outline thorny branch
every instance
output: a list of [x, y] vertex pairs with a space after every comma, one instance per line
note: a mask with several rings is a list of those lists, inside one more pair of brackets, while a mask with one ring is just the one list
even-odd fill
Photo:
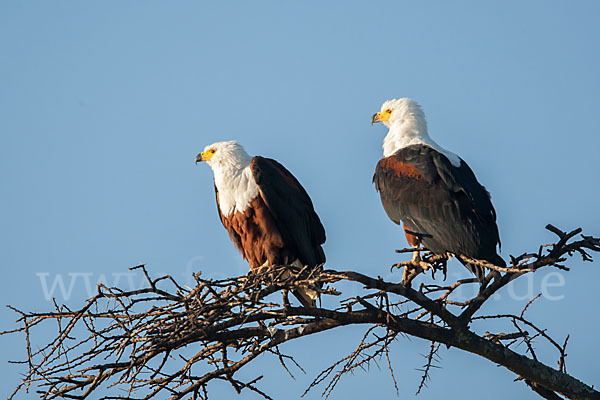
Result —
[[[99, 285], [97, 294], [77, 311], [55, 303], [53, 311], [42, 313], [26, 312], [10, 307], [19, 314], [19, 328], [1, 334], [24, 333], [27, 359], [18, 363], [26, 365], [27, 373], [10, 398], [17, 398], [21, 392], [36, 390], [42, 399], [65, 398], [86, 399], [101, 386], [114, 394], [103, 399], [208, 398], [208, 385], [214, 381], [226, 381], [239, 393], [249, 390], [267, 399], [272, 398], [258, 387], [262, 375], [246, 382], [237, 378], [236, 372], [262, 354], [272, 354], [293, 378], [290, 367], [301, 368], [293, 357], [281, 352], [280, 345], [297, 338], [354, 324], [366, 324], [368, 328], [355, 350], [318, 374], [306, 393], [323, 384], [322, 396], [328, 397], [345, 374], [384, 362], [398, 392], [389, 345], [402, 335], [418, 337], [432, 342], [417, 393], [424, 388], [438, 359], [440, 345], [457, 348], [483, 357], [510, 370], [540, 396], [549, 399], [600, 399], [600, 393], [567, 373], [565, 361], [568, 337], [560, 344], [544, 330], [526, 318], [525, 313], [535, 298], [528, 303], [520, 314], [475, 315], [490, 297], [516, 278], [546, 266], [568, 270], [564, 263], [570, 255], [579, 254], [584, 261], [592, 261], [589, 252], [600, 252], [600, 239], [580, 234], [580, 229], [566, 233], [548, 224], [547, 229], [558, 236], [558, 242], [540, 247], [537, 252], [511, 258], [509, 267], [501, 268], [476, 260], [467, 260], [471, 263], [480, 263], [491, 270], [477, 294], [468, 300], [457, 298], [457, 290], [465, 285], [478, 285], [476, 279], [463, 279], [447, 285], [423, 284], [417, 289], [411, 287], [410, 282], [396, 283], [350, 271], [338, 271], [319, 268], [312, 271], [285, 266], [268, 269], [257, 274], [221, 280], [203, 279], [200, 274], [194, 274], [195, 288], [181, 287], [170, 275], [152, 279], [143, 265], [132, 268], [142, 271], [146, 279], [147, 287], [129, 291]], [[332, 285], [342, 281], [363, 286], [360, 296], [344, 298], [334, 307], [309, 309], [275, 301], [275, 293], [306, 286], [318, 289], [322, 295], [341, 295]], [[558, 370], [543, 364], [535, 352], [534, 340], [545, 340], [558, 352]], [[402, 264], [405, 268], [445, 271], [446, 260], [426, 253], [416, 265]], [[480, 334], [471, 328], [471, 321], [504, 320], [510, 332], [487, 332]], [[37, 327], [50, 321], [56, 322], [57, 335], [42, 345], [35, 335]]]

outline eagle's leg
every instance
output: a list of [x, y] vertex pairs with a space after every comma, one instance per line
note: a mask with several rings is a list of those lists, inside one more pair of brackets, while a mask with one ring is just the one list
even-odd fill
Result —
[[406, 284], [410, 284], [410, 281], [417, 275], [424, 270], [430, 269], [426, 263], [422, 262], [422, 259], [420, 255], [421, 243], [421, 237], [413, 232], [409, 230], [404, 227], [404, 230], [407, 241], [415, 250], [413, 253], [413, 256], [410, 262], [404, 268], [403, 276], [402, 281]]
[[[421, 243], [421, 237], [417, 234], [409, 230], [408, 231], [405, 226], [404, 229], [405, 235], [408, 243], [415, 248], [411, 262], [415, 266], [423, 266], [422, 260], [420, 255]], [[422, 269], [428, 270], [428, 266], [427, 266]]]
[[414, 248], [417, 250], [413, 252], [413, 256], [411, 260], [411, 261], [414, 265], [418, 265], [420, 264], [422, 260], [420, 256], [420, 250], [419, 252], [420, 246], [420, 244]]

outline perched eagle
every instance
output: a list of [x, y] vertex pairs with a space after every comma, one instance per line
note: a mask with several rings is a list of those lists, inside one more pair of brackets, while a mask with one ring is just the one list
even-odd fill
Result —
[[[250, 157], [241, 145], [234, 141], [225, 141], [207, 146], [203, 152], [197, 155], [196, 162], [205, 161], [213, 169], [217, 206], [220, 218], [232, 241], [248, 262], [252, 272], [261, 267], [280, 265], [290, 265], [315, 267], [325, 262], [325, 256], [321, 246], [325, 241], [325, 231], [306, 191], [298, 181], [288, 170], [275, 160], [258, 156]], [[317, 291], [308, 288], [303, 288], [292, 292], [305, 307], [316, 307]]]
[[[383, 158], [378, 162], [373, 180], [380, 195], [383, 206], [390, 219], [397, 224], [402, 223], [408, 243], [416, 247], [422, 243], [426, 248], [437, 254], [449, 254], [487, 261], [498, 266], [506, 266], [505, 261], [496, 253], [496, 246], [500, 244], [495, 212], [488, 192], [477, 180], [471, 168], [457, 155], [444, 149], [429, 137], [423, 111], [415, 101], [407, 98], [386, 101], [379, 112], [373, 115], [371, 123], [381, 122], [390, 129], [383, 143]], [[484, 268], [463, 262], [481, 281], [485, 275]]]

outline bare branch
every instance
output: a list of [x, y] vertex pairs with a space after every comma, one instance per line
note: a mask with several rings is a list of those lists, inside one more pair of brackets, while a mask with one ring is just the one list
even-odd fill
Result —
[[[0, 334], [24, 334], [27, 359], [19, 363], [28, 370], [10, 398], [21, 398], [21, 393], [36, 388], [42, 399], [91, 397], [102, 384], [119, 393], [127, 393], [126, 397], [104, 397], [136, 399], [136, 393], [147, 393], [141, 398], [208, 399], [208, 385], [215, 381], [225, 381], [238, 393], [251, 391], [266, 399], [272, 398], [258, 386], [262, 376], [245, 381], [238, 378], [237, 372], [262, 354], [270, 354], [292, 378], [293, 367], [305, 372], [292, 356], [281, 352], [281, 346], [291, 340], [350, 325], [367, 325], [367, 331], [352, 352], [318, 374], [306, 392], [322, 385], [322, 396], [330, 396], [343, 375], [385, 362], [395, 388], [399, 392], [392, 365], [391, 343], [401, 334], [421, 338], [431, 343], [417, 393], [425, 389], [441, 345], [452, 347], [480, 356], [511, 371], [544, 399], [600, 399], [599, 392], [566, 373], [566, 348], [569, 336], [561, 343], [524, 316], [538, 296], [529, 301], [520, 314], [474, 315], [491, 296], [511, 281], [546, 266], [568, 271], [564, 263], [576, 253], [585, 261], [591, 261], [590, 252], [600, 252], [600, 239], [582, 235], [580, 228], [567, 233], [550, 225], [546, 228], [558, 236], [557, 243], [541, 246], [538, 251], [511, 258], [511, 265], [503, 270], [472, 259], [491, 270], [476, 296], [466, 300], [455, 300], [456, 290], [464, 285], [479, 285], [475, 279], [464, 279], [446, 285], [424, 284], [417, 290], [410, 286], [411, 281], [391, 282], [356, 272], [282, 266], [264, 269], [246, 276], [217, 280], [204, 279], [195, 273], [195, 287], [182, 287], [170, 275], [152, 279], [144, 265], [133, 267], [145, 275], [146, 287], [129, 291], [99, 285], [97, 294], [75, 311], [56, 303], [52, 311], [38, 313], [26, 312], [11, 307], [18, 315], [19, 327]], [[282, 305], [275, 301], [276, 293], [308, 286], [325, 295], [341, 295], [332, 285], [341, 281], [362, 286], [359, 296], [343, 297], [334, 308], [314, 308], [294, 307], [284, 300]], [[424, 253], [419, 261], [400, 263], [406, 268], [445, 272], [446, 258]], [[558, 369], [545, 365], [535, 353], [535, 346], [541, 340], [554, 347], [558, 354]], [[478, 333], [470, 328], [471, 322], [494, 319], [506, 324], [509, 333]], [[48, 323], [56, 324], [56, 335], [46, 341], [37, 337], [37, 328]]]

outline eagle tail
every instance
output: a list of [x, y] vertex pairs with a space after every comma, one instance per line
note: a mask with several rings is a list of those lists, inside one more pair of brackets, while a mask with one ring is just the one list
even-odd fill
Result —
[[[486, 276], [485, 268], [479, 265], [472, 264], [464, 261], [459, 257], [459, 261], [476, 276], [479, 282], [483, 282]], [[505, 267], [506, 263], [499, 255], [495, 254], [492, 256], [485, 260], [499, 267]]]
[[294, 295], [300, 302], [305, 308], [316, 308], [316, 300], [318, 297], [318, 293], [314, 290], [307, 287], [303, 287], [292, 291]]
[[461, 261], [466, 268], [472, 273], [474, 274], [479, 282], [483, 282], [485, 278], [486, 274], [485, 268], [479, 265], [472, 264], [464, 262]]

